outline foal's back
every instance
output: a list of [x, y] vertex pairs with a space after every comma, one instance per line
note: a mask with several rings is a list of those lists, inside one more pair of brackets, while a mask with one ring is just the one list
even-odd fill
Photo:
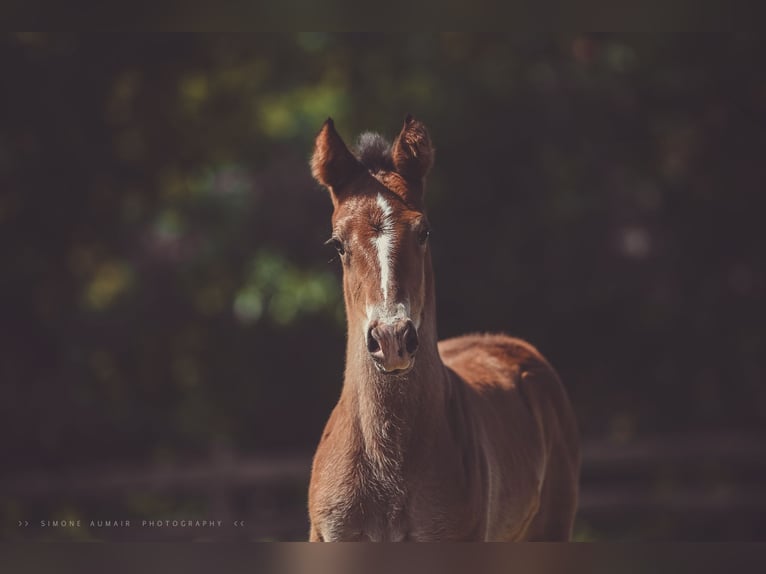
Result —
[[569, 540], [577, 504], [580, 457], [577, 425], [564, 389], [554, 369], [534, 347], [524, 341], [500, 334], [476, 334], [446, 340], [439, 342], [439, 352], [444, 363], [455, 374], [453, 378], [465, 397], [466, 416], [471, 422], [480, 454], [488, 468], [485, 503], [487, 510], [486, 538], [494, 540]]

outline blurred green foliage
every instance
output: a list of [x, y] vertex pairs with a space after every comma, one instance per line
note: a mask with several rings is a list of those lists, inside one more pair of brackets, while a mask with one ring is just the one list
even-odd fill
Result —
[[585, 434], [628, 440], [636, 434], [665, 430], [761, 427], [766, 417], [764, 342], [765, 247], [760, 196], [766, 187], [764, 40], [755, 36], [704, 37], [573, 35], [523, 41], [497, 35], [439, 34], [395, 35], [307, 33], [303, 34], [131, 35], [15, 34], [0, 39], [0, 63], [4, 71], [0, 131], [0, 292], [3, 302], [0, 324], [0, 450], [5, 469], [124, 459], [172, 458], [194, 453], [221, 439], [246, 450], [311, 450], [341, 387], [345, 335], [338, 270], [321, 244], [329, 232], [330, 202], [310, 177], [307, 165], [314, 135], [328, 115], [348, 141], [369, 128], [393, 136], [408, 111], [427, 122], [438, 152], [428, 194], [433, 230], [441, 336], [479, 330], [503, 330], [529, 339], [551, 358], [569, 389]]

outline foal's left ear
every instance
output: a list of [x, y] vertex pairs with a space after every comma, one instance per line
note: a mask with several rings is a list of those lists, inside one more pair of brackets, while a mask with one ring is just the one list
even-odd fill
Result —
[[421, 122], [415, 119], [411, 115], [407, 115], [402, 129], [395, 141], [392, 148], [392, 159], [397, 172], [408, 181], [422, 186], [425, 177], [433, 165], [434, 157], [434, 150], [426, 126]]
[[354, 179], [366, 170], [348, 149], [336, 130], [332, 119], [328, 117], [316, 138], [314, 151], [311, 160], [312, 175], [321, 184], [329, 189], [334, 202], [338, 201], [343, 195], [348, 192], [347, 187]]

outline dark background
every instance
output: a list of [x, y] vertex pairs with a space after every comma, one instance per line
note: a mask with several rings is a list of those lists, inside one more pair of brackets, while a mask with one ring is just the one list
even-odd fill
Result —
[[[489, 35], [250, 34], [56, 35], [26, 33], [0, 37], [0, 469], [8, 487], [0, 495], [0, 536], [18, 536], [17, 519], [99, 515], [164, 517], [211, 512], [207, 500], [185, 492], [136, 490], [94, 499], [56, 490], [57, 477], [71, 470], [178, 464], [215, 457], [309, 457], [341, 388], [345, 334], [339, 269], [322, 243], [329, 235], [330, 200], [311, 178], [307, 164], [315, 134], [329, 115], [349, 144], [364, 129], [395, 136], [407, 112], [427, 123], [438, 154], [428, 190], [441, 338], [472, 331], [501, 330], [530, 340], [556, 365], [573, 402], [585, 440], [617, 450], [643, 440], [678, 436], [704, 455], [709, 437], [743, 437], [759, 442], [766, 417], [765, 343], [766, 245], [762, 228], [766, 170], [766, 42], [758, 36], [577, 35], [521, 40]], [[766, 501], [763, 491], [731, 506], [744, 481], [748, 493], [766, 479], [762, 459], [729, 463], [710, 456], [699, 466], [675, 470], [673, 453], [637, 471], [647, 489], [675, 500], [675, 490], [704, 474], [706, 492], [733, 492], [714, 516], [667, 509], [606, 517], [582, 511], [577, 531], [579, 539], [762, 539], [766, 522], [747, 502]], [[247, 498], [251, 515], [263, 504], [275, 517], [297, 507], [298, 524], [262, 537], [297, 538], [304, 530], [305, 483], [275, 494], [232, 493]], [[13, 490], [26, 472], [49, 478], [33, 498]], [[597, 492], [611, 477], [608, 469], [584, 475]]]

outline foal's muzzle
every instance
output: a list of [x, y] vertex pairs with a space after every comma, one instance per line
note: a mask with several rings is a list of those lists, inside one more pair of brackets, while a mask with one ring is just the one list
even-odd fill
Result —
[[392, 323], [381, 323], [376, 321], [371, 324], [367, 334], [367, 348], [371, 357], [380, 371], [387, 373], [394, 373], [406, 371], [411, 367], [414, 361], [414, 355], [418, 347], [418, 340], [417, 329], [410, 319], [399, 319]]

